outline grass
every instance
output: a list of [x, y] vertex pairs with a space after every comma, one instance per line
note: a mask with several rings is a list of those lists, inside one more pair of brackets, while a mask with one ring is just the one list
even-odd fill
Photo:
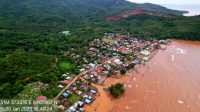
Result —
[[112, 39], [104, 38], [105, 39], [101, 39], [106, 43], [108, 43], [112, 44], [116, 43], [116, 40]]
[[68, 62], [62, 62], [59, 64], [59, 68], [64, 71], [66, 71], [72, 68], [73, 66], [74, 68], [74, 64], [72, 64]]
[[69, 99], [68, 97], [68, 101], [72, 104], [73, 104], [82, 98], [78, 95], [74, 93], [73, 93]]
[[1, 91], [9, 85], [11, 83], [7, 82], [9, 83], [5, 83], [0, 86], [0, 91]]
[[41, 86], [38, 82], [34, 82], [29, 84], [28, 83], [25, 87], [24, 85], [24, 89], [20, 94], [20, 95], [15, 96], [14, 99], [16, 98], [17, 99], [35, 99], [36, 96], [41, 95], [41, 89], [43, 88], [42, 85]]

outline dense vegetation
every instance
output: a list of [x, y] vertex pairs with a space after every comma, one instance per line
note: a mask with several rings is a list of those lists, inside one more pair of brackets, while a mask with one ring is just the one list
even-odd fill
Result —
[[16, 94], [20, 91], [23, 90], [23, 86], [24, 86], [28, 83], [39, 80], [40, 77], [43, 78], [48, 76], [40, 76], [45, 72], [51, 69], [54, 65], [55, 61], [53, 57], [48, 55], [41, 54], [27, 53], [13, 53], [13, 54], [6, 55], [8, 54], [1, 54], [0, 61], [0, 74], [1, 72], [0, 79], [0, 85], [1, 83], [0, 89], [1, 91], [0, 92], [4, 97], [2, 98], [9, 98]]
[[117, 98], [121, 96], [125, 91], [124, 86], [123, 88], [123, 84], [119, 83], [114, 84], [116, 85], [111, 85], [111, 87], [109, 87], [109, 90], [112, 95]]
[[[69, 72], [73, 74], [79, 74], [79, 67], [83, 66], [82, 65], [79, 60], [74, 60], [71, 54], [85, 55], [82, 48], [88, 45], [90, 41], [96, 38], [101, 38], [105, 32], [115, 32], [125, 34], [129, 32], [135, 37], [142, 38], [155, 38], [159, 39], [172, 38], [183, 39], [200, 40], [199, 33], [200, 25], [200, 16], [192, 17], [186, 17], [174, 15], [170, 17], [164, 17], [145, 15], [135, 15], [119, 21], [107, 21], [104, 19], [106, 16], [118, 14], [129, 10], [135, 7], [141, 7], [165, 13], [176, 14], [182, 14], [182, 12], [167, 9], [160, 6], [149, 4], [144, 4], [140, 5], [122, 0], [16, 0], [1, 0], [0, 10], [0, 98], [12, 98], [23, 90], [28, 83], [39, 81], [49, 84], [49, 85], [46, 91], [42, 91], [42, 93], [51, 98], [59, 91], [56, 88], [61, 75], [64, 72]], [[70, 30], [70, 35], [66, 36], [58, 32]]]

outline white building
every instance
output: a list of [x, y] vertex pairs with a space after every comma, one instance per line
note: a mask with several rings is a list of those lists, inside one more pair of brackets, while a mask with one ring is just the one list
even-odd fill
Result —
[[61, 31], [63, 32], [59, 32], [65, 35], [66, 36], [70, 35], [70, 32], [68, 31]]

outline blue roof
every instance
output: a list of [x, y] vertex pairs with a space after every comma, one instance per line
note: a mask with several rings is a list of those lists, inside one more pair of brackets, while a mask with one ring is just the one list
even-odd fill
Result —
[[86, 99], [85, 102], [89, 104], [91, 101], [92, 100]]
[[66, 92], [64, 92], [63, 95], [64, 96], [66, 97], [70, 95]]

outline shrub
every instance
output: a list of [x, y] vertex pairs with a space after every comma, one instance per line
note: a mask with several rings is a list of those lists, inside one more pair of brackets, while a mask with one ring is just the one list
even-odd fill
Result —
[[123, 67], [120, 71], [121, 74], [126, 74], [126, 69], [124, 68]]

